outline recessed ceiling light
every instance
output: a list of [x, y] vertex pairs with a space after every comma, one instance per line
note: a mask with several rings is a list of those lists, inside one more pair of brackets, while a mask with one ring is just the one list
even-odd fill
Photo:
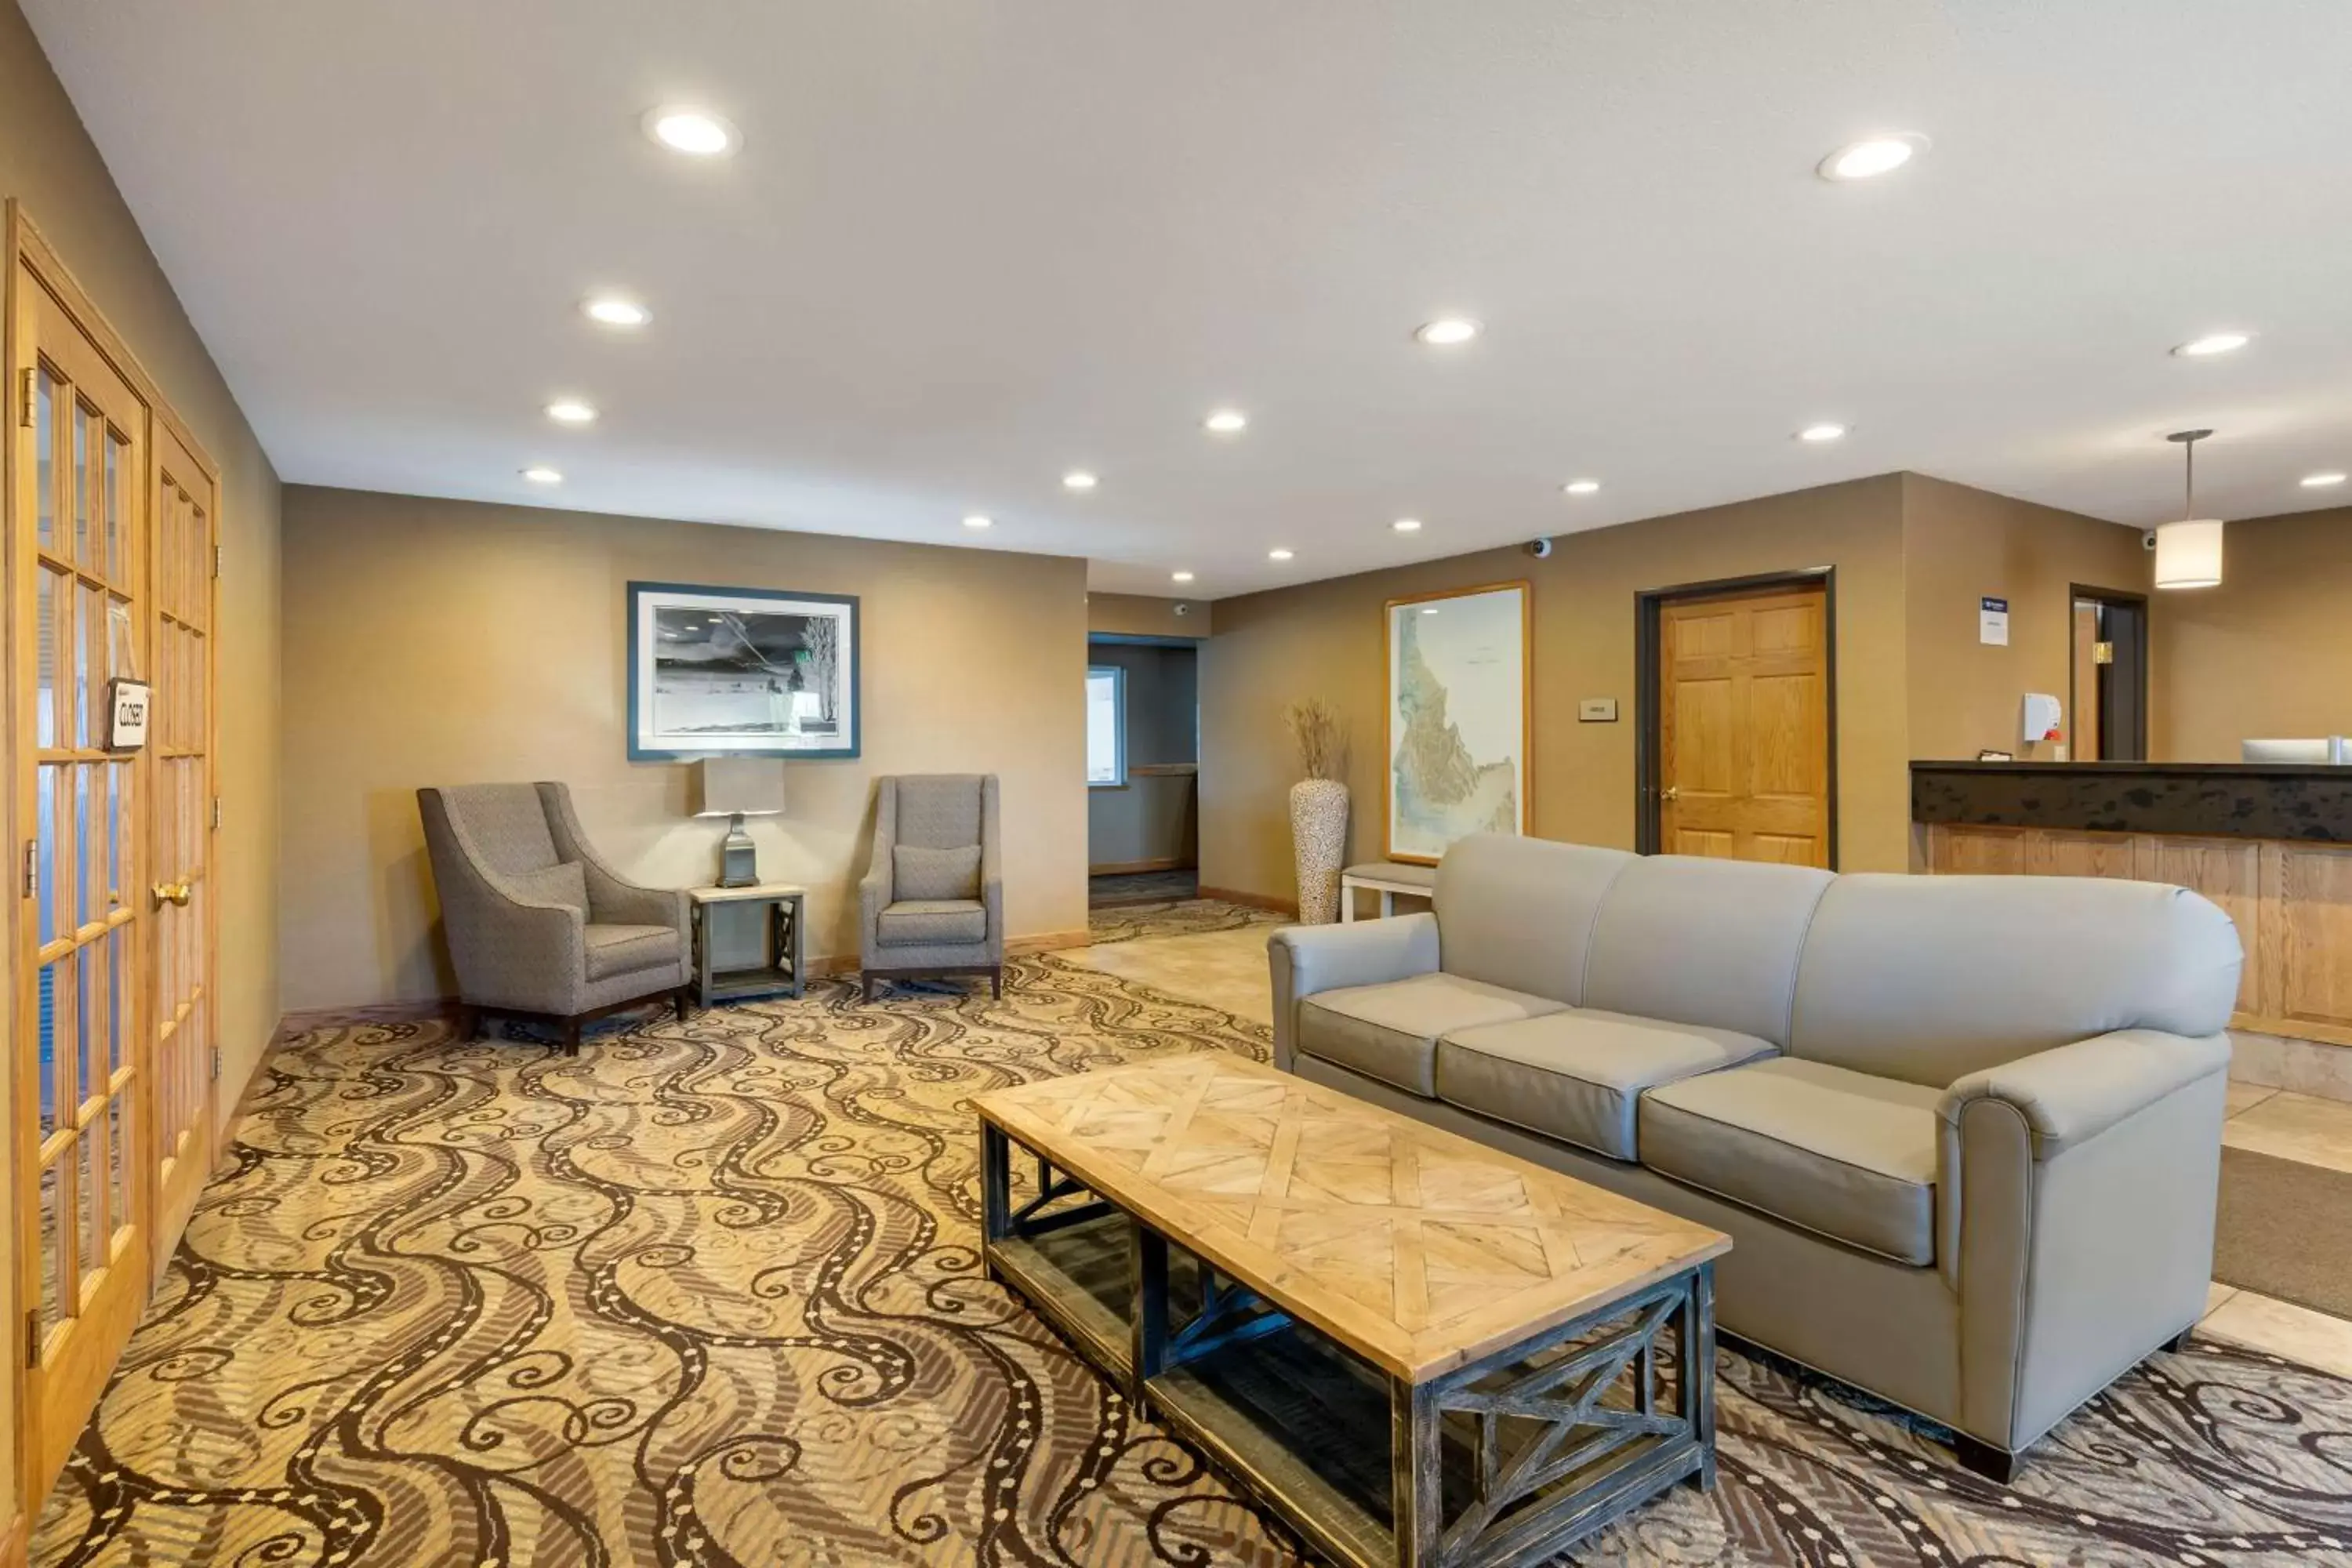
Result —
[[1236, 434], [1247, 428], [1248, 416], [1238, 409], [1222, 408], [1211, 412], [1203, 420], [1203, 427], [1213, 433], [1223, 435]]
[[1822, 160], [1816, 172], [1823, 178], [1842, 183], [1881, 176], [1901, 167], [1929, 148], [1928, 138], [1914, 132], [1895, 132], [1869, 137], [1845, 145]]
[[1598, 480], [1591, 479], [1579, 479], [1569, 481], [1562, 486], [1563, 493], [1573, 496], [1582, 496], [1595, 493], [1601, 488]]
[[682, 106], [668, 106], [648, 111], [643, 122], [646, 132], [656, 143], [675, 152], [696, 157], [710, 157], [732, 153], [740, 144], [740, 135], [730, 121], [706, 110]]
[[2303, 487], [2315, 489], [2335, 487], [2346, 483], [2348, 475], [2342, 471], [2322, 471], [2306, 476], [2300, 482]]
[[1433, 606], [1427, 606], [1421, 609], [1420, 613], [1424, 616], [1433, 616], [1439, 613], [1438, 607]]
[[1454, 346], [1467, 342], [1477, 336], [1481, 329], [1478, 322], [1466, 317], [1448, 316], [1433, 320], [1420, 327], [1414, 334], [1418, 342], [1430, 346]]
[[544, 410], [549, 417], [560, 423], [583, 426], [597, 419], [597, 410], [583, 400], [568, 398], [551, 402]]
[[1391, 524], [1393, 531], [1403, 533], [1418, 532], [1423, 525], [1419, 520], [1411, 518], [1402, 518], [1396, 521]]
[[2178, 357], [2207, 357], [2231, 353], [2245, 346], [2251, 340], [2251, 334], [2238, 331], [2219, 331], [2203, 335], [2176, 346], [2170, 352]]
[[992, 519], [985, 515], [973, 514], [965, 516], [962, 520], [963, 526], [975, 531], [987, 529], [992, 526]]
[[532, 483], [543, 485], [554, 485], [562, 482], [563, 477], [560, 471], [551, 467], [534, 466], [520, 470], [521, 477]]
[[1848, 428], [1843, 425], [1832, 422], [1823, 422], [1806, 426], [1797, 433], [1797, 438], [1807, 443], [1825, 443], [1839, 440], [1848, 434]]
[[621, 296], [594, 296], [583, 302], [582, 310], [591, 319], [602, 324], [624, 328], [642, 327], [650, 321], [650, 311], [635, 300]]
[[1063, 475], [1062, 482], [1065, 489], [1074, 491], [1091, 491], [1097, 488], [1099, 480], [1097, 475], [1087, 470], [1073, 470]]
[[1180, 570], [1171, 573], [1171, 580], [1179, 584], [1193, 582], [1194, 574], [1192, 571]]
[[1268, 559], [1277, 562], [1286, 562], [1294, 559], [1294, 552], [1286, 548], [1276, 547], [1269, 551]]

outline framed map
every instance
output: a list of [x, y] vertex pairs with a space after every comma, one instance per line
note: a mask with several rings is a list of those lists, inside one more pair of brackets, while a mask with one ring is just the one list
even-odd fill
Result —
[[1530, 587], [1521, 581], [1389, 601], [1385, 610], [1388, 718], [1386, 742], [1386, 857], [1392, 861], [1433, 864], [1454, 839], [1473, 832], [1526, 832], [1530, 742]]

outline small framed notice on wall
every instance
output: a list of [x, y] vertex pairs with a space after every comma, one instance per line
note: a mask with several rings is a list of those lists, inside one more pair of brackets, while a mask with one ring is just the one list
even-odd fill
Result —
[[151, 689], [146, 682], [119, 677], [109, 681], [109, 727], [106, 749], [116, 751], [134, 751], [145, 745], [151, 705]]

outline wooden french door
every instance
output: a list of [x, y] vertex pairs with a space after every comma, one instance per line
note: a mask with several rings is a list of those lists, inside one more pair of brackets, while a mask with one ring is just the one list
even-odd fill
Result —
[[[136, 1324], [162, 1256], [174, 1244], [210, 1163], [214, 971], [212, 672], [217, 479], [118, 340], [26, 222], [11, 208], [7, 311], [11, 446], [5, 562], [12, 630], [6, 658], [11, 763], [7, 779], [21, 856], [12, 977], [16, 1229], [20, 1480], [27, 1513], [37, 1510]], [[150, 698], [144, 743], [118, 745], [110, 722], [116, 680], [146, 683]]]
[[163, 1247], [175, 1243], [211, 1165], [216, 900], [211, 853], [213, 784], [212, 643], [215, 589], [215, 480], [176, 434], [159, 420], [152, 436], [155, 456], [150, 580], [153, 605], [152, 730], [149, 742], [152, 860], [152, 1095], [155, 1232]]
[[1827, 867], [1830, 863], [1829, 626], [1826, 591], [1819, 584], [1667, 601], [1659, 607], [1658, 771], [1659, 847], [1667, 852]]
[[13, 582], [17, 613], [18, 826], [25, 856], [16, 1005], [20, 1292], [28, 1401], [27, 1457], [42, 1487], [62, 1464], [143, 1303], [150, 1276], [142, 1173], [137, 1152], [142, 1102], [144, 769], [139, 757], [108, 750], [109, 682], [142, 669], [146, 647], [146, 406], [55, 296], [20, 274], [16, 323], [20, 411]]

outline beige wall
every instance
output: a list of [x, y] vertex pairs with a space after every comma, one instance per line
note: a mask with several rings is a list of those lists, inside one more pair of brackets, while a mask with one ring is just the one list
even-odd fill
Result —
[[2152, 595], [2151, 618], [2156, 697], [2152, 716], [2151, 752], [2166, 761], [2236, 762], [2244, 738], [2316, 736], [2352, 733], [2352, 512], [2349, 507], [2229, 522], [2225, 534], [2224, 583], [2217, 588]]
[[[1902, 479], [1892, 475], [1561, 537], [1546, 561], [1508, 548], [1221, 601], [1202, 668], [1201, 858], [1203, 885], [1281, 900], [1296, 896], [1285, 794], [1298, 773], [1280, 720], [1286, 703], [1311, 694], [1332, 700], [1349, 727], [1350, 858], [1379, 858], [1383, 849], [1384, 603], [1394, 596], [1521, 579], [1532, 584], [1534, 744], [1530, 829], [1542, 837], [1632, 847], [1635, 832], [1635, 593], [1643, 589], [1825, 565], [1836, 567], [1841, 852], [1844, 868], [1901, 869], [1908, 861]], [[1614, 696], [1621, 714], [1617, 723], [1579, 723], [1577, 700]]]
[[715, 880], [719, 825], [687, 817], [688, 765], [625, 760], [625, 584], [639, 579], [845, 593], [861, 597], [863, 758], [785, 763], [787, 813], [751, 823], [764, 878], [809, 885], [812, 955], [856, 952], [855, 883], [867, 864], [874, 779], [897, 772], [994, 772], [1003, 777], [1008, 930], [1013, 938], [1081, 931], [1086, 924], [1083, 710], [1084, 563], [1074, 560], [289, 486], [285, 542], [286, 897], [280, 931], [289, 1011], [449, 994], [414, 793], [422, 784], [538, 779], [565, 780], [599, 848], [647, 881], [679, 886]]
[[[1092, 593], [1087, 595], [1087, 630], [1095, 633], [1201, 638], [1211, 635], [1214, 607], [1208, 602], [1127, 595]], [[1176, 613], [1179, 605], [1185, 606], [1182, 614]]]
[[[1969, 759], [1988, 747], [2032, 760], [2053, 760], [2053, 746], [2021, 742], [2021, 698], [2028, 690], [2055, 695], [2065, 707], [2063, 721], [2071, 746], [2077, 726], [2069, 690], [2073, 584], [2146, 593], [2152, 573], [2139, 531], [1918, 475], [1903, 475], [1907, 624], [1908, 712], [1912, 756], [1921, 759]], [[2003, 597], [2010, 603], [2010, 641], [2006, 647], [1983, 645], [1979, 633], [1979, 599]]]
[[[0, 195], [15, 197], [222, 471], [225, 564], [221, 585], [218, 657], [219, 779], [226, 817], [215, 842], [222, 930], [218, 1026], [224, 1058], [216, 1110], [226, 1122], [274, 1029], [278, 1011], [277, 966], [278, 484], [274, 469], [160, 268], [16, 5], [0, 2]], [[14, 1410], [0, 1421], [0, 1531], [17, 1510]], [[0, 1320], [15, 1322], [14, 1262], [0, 1268]], [[0, 978], [14, 983], [0, 954]], [[13, 1165], [0, 1182], [13, 1187]]]

